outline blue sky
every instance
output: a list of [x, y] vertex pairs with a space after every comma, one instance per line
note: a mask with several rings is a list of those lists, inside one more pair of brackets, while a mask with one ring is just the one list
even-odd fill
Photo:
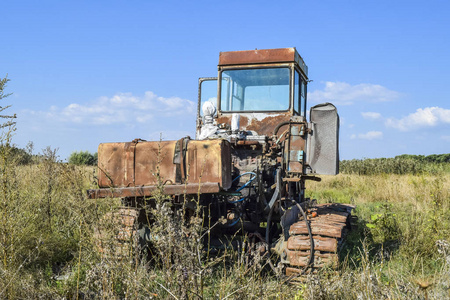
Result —
[[344, 1], [142, 1], [4, 1], [0, 8], [0, 77], [7, 75], [11, 80], [7, 88], [13, 95], [5, 99], [1, 105], [12, 104], [8, 112], [17, 114], [17, 129], [14, 141], [20, 148], [33, 141], [36, 153], [48, 146], [59, 149], [59, 157], [64, 160], [73, 151], [86, 150], [95, 152], [100, 142], [129, 141], [138, 137], [146, 140], [177, 139], [188, 134], [194, 136], [198, 77], [217, 76], [219, 51], [296, 47], [310, 69], [309, 106], [324, 102], [333, 102], [341, 115], [340, 152], [342, 159], [370, 157], [390, 157], [401, 154], [450, 153], [450, 96], [448, 88], [450, 81], [450, 1]]

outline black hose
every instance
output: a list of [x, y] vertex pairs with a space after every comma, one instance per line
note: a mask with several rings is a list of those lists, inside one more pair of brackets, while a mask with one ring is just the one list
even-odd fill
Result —
[[[281, 169], [279, 168], [277, 169], [276, 178], [276, 188], [271, 200], [270, 201], [268, 205], [269, 209], [269, 213], [266, 224], [266, 241], [269, 246], [270, 238], [270, 224], [274, 208], [278, 200], [279, 201], [281, 197], [280, 195], [281, 193]], [[270, 245], [268, 251], [270, 252]]]
[[291, 124], [304, 124], [304, 122], [292, 121], [284, 121], [279, 124], [274, 128], [273, 135], [276, 135], [279, 129], [283, 126]]
[[276, 201], [273, 206], [270, 209], [266, 224], [266, 232], [265, 236], [266, 242], [268, 246], [268, 250], [270, 253], [270, 224], [273, 212], [275, 205]]
[[312, 234], [311, 228], [304, 211], [300, 204], [298, 203], [294, 200], [292, 200], [292, 201], [299, 209], [305, 221], [309, 236], [310, 240], [310, 252], [309, 261], [308, 265], [304, 268], [301, 274], [302, 276], [306, 271], [307, 269], [313, 265], [314, 261], [314, 240]]
[[[313, 267], [312, 266], [314, 262], [314, 241], [310, 225], [308, 221], [305, 213], [301, 205], [294, 200], [292, 200], [292, 201], [299, 209], [305, 221], [308, 232], [308, 233], [310, 240], [310, 248], [309, 261], [307, 265], [302, 271], [300, 275], [304, 275], [308, 269], [308, 268]], [[268, 249], [269, 254], [270, 252], [270, 225], [273, 212], [275, 205], [273, 205], [270, 210], [267, 220], [266, 229], [266, 237], [265, 235], [266, 242]]]

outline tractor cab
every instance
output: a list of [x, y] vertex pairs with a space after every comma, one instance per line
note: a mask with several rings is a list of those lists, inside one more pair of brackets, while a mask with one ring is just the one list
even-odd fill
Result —
[[307, 67], [295, 48], [256, 50], [244, 51], [220, 52], [217, 78], [199, 78], [199, 100], [197, 120], [197, 137], [199, 138], [201, 128], [205, 121], [203, 107], [205, 102], [211, 102], [217, 110], [214, 119], [218, 126], [224, 128], [231, 127], [233, 117], [240, 127], [233, 130], [247, 131], [261, 135], [271, 135], [275, 126], [280, 122], [287, 121], [292, 117], [297, 116], [304, 120], [306, 108]]
[[338, 137], [339, 121], [336, 109], [331, 103], [317, 105], [311, 108], [310, 114], [311, 122], [307, 123], [306, 114], [308, 68], [295, 48], [220, 52], [217, 77], [199, 78], [199, 94], [197, 116], [196, 138], [200, 140], [213, 139], [225, 139], [239, 146], [252, 145], [256, 148], [261, 148], [263, 153], [270, 153], [269, 149], [284, 148], [283, 165], [288, 173], [295, 177], [305, 173], [334, 174], [338, 173]]

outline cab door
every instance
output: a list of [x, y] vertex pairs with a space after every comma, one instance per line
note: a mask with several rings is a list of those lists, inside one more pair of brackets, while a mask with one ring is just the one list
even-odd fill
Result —
[[198, 137], [201, 127], [203, 123], [203, 117], [202, 106], [206, 101], [210, 101], [214, 103], [217, 109], [217, 87], [218, 89], [217, 82], [218, 77], [202, 77], [204, 78], [199, 78], [198, 99], [197, 111], [196, 132], [196, 137]]

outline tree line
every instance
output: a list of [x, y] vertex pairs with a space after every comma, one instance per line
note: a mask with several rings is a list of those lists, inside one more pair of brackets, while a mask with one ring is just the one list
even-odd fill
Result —
[[[435, 173], [443, 171], [448, 171], [450, 168], [450, 153], [445, 154], [419, 155], [404, 154], [396, 156], [392, 158], [378, 158], [368, 159], [370, 158], [360, 159], [344, 160], [340, 161], [340, 173], [367, 175], [384, 173], [393, 174], [415, 174], [427, 172], [431, 173]], [[23, 165], [35, 163], [39, 163], [42, 158], [41, 154], [36, 155], [32, 153], [33, 144], [29, 143], [25, 149], [14, 146], [9, 146], [11, 153], [15, 160], [19, 165]], [[98, 157], [97, 152], [93, 153], [86, 151], [73, 151], [70, 155], [67, 161], [69, 164], [94, 166], [97, 165]], [[7, 147], [4, 145], [1, 147]]]
[[[42, 160], [46, 159], [46, 154], [33, 154], [33, 145], [31, 141], [27, 146], [26, 149], [20, 148], [14, 145], [0, 145], [0, 153], [2, 150], [6, 150], [10, 153], [11, 159], [18, 165], [22, 165], [37, 164], [42, 162]], [[97, 165], [97, 152], [91, 153], [88, 151], [73, 151], [70, 155], [67, 161], [69, 164], [78, 165], [82, 165], [93, 166]], [[43, 151], [47, 151], [45, 148]]]
[[426, 156], [424, 155], [417, 155], [403, 154], [395, 157], [395, 158], [402, 159], [411, 159], [423, 162], [438, 163], [450, 163], [450, 153], [446, 154], [434, 154]]

